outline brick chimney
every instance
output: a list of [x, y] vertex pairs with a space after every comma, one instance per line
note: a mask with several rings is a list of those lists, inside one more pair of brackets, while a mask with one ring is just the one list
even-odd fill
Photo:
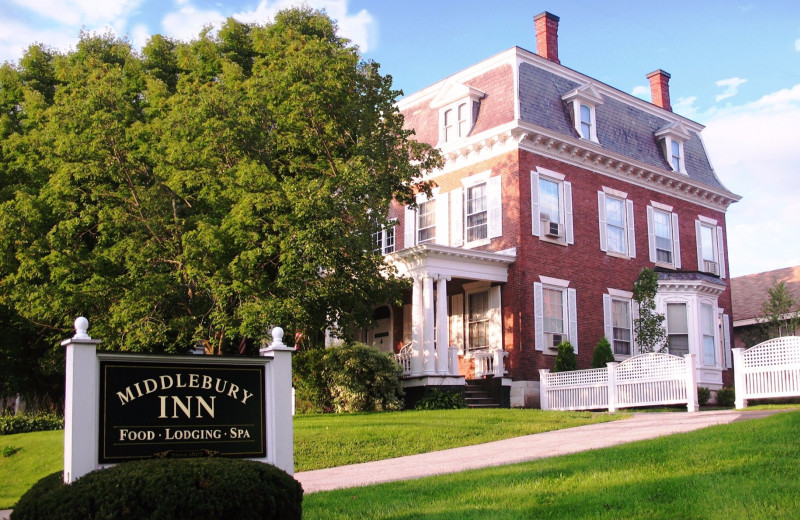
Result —
[[647, 78], [650, 80], [652, 103], [668, 111], [673, 111], [670, 103], [669, 84], [670, 74], [660, 69], [647, 74]]
[[560, 64], [558, 56], [558, 38], [557, 33], [558, 31], [559, 17], [548, 12], [544, 12], [534, 17], [537, 45], [537, 53], [541, 56], [556, 63]]

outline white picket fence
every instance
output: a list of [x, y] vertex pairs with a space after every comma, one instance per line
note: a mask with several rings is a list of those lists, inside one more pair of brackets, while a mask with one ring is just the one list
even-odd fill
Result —
[[761, 398], [788, 397], [800, 396], [800, 336], [787, 336], [768, 340], [749, 349], [737, 348], [732, 349], [735, 381], [735, 408], [746, 408], [748, 399]]
[[606, 368], [602, 368], [552, 373], [547, 369], [540, 369], [540, 396], [541, 408], [547, 410], [580, 410], [603, 409], [613, 412], [620, 408], [687, 403], [688, 412], [698, 411], [696, 380], [695, 354], [687, 354], [683, 358], [667, 354], [648, 353], [629, 358], [621, 363], [608, 363]]

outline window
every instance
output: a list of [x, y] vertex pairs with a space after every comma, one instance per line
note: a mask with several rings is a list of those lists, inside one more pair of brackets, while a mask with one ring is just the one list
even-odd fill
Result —
[[564, 244], [574, 244], [572, 205], [572, 192], [571, 183], [564, 180], [564, 176], [556, 172], [540, 168], [535, 171], [531, 171], [532, 234], [546, 240], [558, 242]]
[[625, 218], [624, 201], [611, 197], [606, 197], [607, 245], [608, 251], [627, 254], [627, 248]]
[[448, 81], [443, 84], [431, 102], [430, 107], [439, 110], [439, 145], [452, 144], [457, 143], [467, 137], [472, 131], [475, 124], [480, 100], [485, 96], [484, 92], [464, 84]]
[[429, 242], [434, 242], [436, 238], [436, 213], [435, 200], [430, 200], [420, 204], [417, 213], [417, 244], [421, 244]]
[[723, 231], [721, 227], [716, 225], [716, 220], [701, 216], [695, 221], [696, 229], [698, 266], [698, 271], [712, 274], [725, 279], [725, 266], [723, 240]]
[[602, 191], [598, 191], [598, 203], [600, 234], [600, 244], [601, 250], [613, 254], [630, 258], [636, 258], [634, 226], [633, 202], [627, 198], [627, 194], [611, 188], [604, 187]]
[[708, 304], [701, 304], [701, 323], [703, 344], [702, 353], [703, 365], [712, 366], [716, 366], [716, 355], [714, 314], [714, 310], [712, 306]]
[[687, 307], [685, 303], [667, 303], [667, 327], [668, 349], [670, 354], [681, 356], [689, 353], [689, 342], [687, 312]]
[[483, 291], [474, 293], [468, 294], [468, 343], [470, 350], [483, 349], [488, 348], [489, 307], [489, 291]]
[[445, 111], [443, 116], [444, 120], [444, 142], [449, 142], [453, 141], [454, 137], [453, 118], [454, 118], [453, 109]]
[[678, 221], [678, 215], [672, 212], [672, 207], [653, 201], [647, 208], [650, 261], [665, 266], [680, 268], [680, 247]]
[[395, 221], [390, 221], [389, 226], [381, 229], [373, 233], [373, 242], [375, 246], [375, 251], [379, 253], [386, 254], [391, 253], [395, 251]]
[[577, 326], [577, 309], [576, 290], [568, 287], [569, 281], [540, 276], [541, 282], [534, 282], [534, 314], [535, 336], [535, 348], [548, 354], [556, 354], [558, 344], [567, 341], [571, 343], [576, 353], [578, 349]]
[[613, 325], [613, 342], [612, 340], [613, 351], [615, 355], [631, 355], [631, 322], [630, 301], [615, 300], [612, 300], [613, 318], [612, 327]]
[[573, 117], [574, 128], [582, 139], [598, 143], [596, 119], [596, 107], [604, 103], [604, 101], [595, 87], [590, 84], [586, 84], [577, 88], [562, 96], [562, 100], [568, 104]]
[[488, 237], [487, 197], [486, 190], [486, 184], [485, 183], [467, 188], [466, 207], [466, 228], [467, 242], [473, 242], [478, 240], [482, 240]]
[[690, 139], [691, 135], [683, 123], [676, 122], [670, 123], [655, 132], [656, 139], [660, 139], [664, 156], [669, 167], [672, 171], [685, 174], [686, 172], [684, 143]]

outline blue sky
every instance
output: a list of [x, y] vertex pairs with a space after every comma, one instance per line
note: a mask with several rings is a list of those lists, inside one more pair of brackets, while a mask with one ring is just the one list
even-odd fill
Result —
[[[608, 0], [601, 2], [563, 0], [550, 2], [511, 0], [483, 1], [389, 0], [306, 0], [305, 4], [324, 10], [339, 23], [340, 33], [359, 45], [363, 57], [381, 63], [383, 73], [393, 75], [395, 86], [409, 94], [477, 62], [516, 45], [535, 52], [533, 17], [544, 10], [560, 16], [559, 54], [562, 64], [628, 93], [650, 100], [646, 74], [659, 68], [671, 73], [670, 92], [674, 111], [707, 126], [703, 136], [718, 176], [727, 187], [745, 198], [730, 207], [727, 217], [730, 267], [734, 277], [800, 264], [800, 2], [789, 0], [758, 1], [718, 0], [655, 2]], [[229, 15], [246, 22], [268, 22], [277, 10], [298, 3], [291, 0], [0, 0], [0, 61], [16, 61], [31, 42], [43, 42], [65, 51], [73, 46], [81, 29], [125, 34], [137, 48], [155, 32], [186, 41], [196, 36], [205, 23], [217, 25]]]

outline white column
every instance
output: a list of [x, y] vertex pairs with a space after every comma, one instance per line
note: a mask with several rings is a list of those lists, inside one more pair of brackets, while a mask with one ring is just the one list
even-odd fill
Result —
[[607, 393], [608, 408], [609, 412], [615, 412], [617, 408], [616, 376], [616, 367], [620, 364], [617, 362], [608, 362], [607, 365], [608, 374]]
[[260, 356], [265, 357], [271, 357], [272, 361], [268, 363], [265, 371], [266, 387], [266, 406], [265, 415], [267, 422], [267, 461], [291, 475], [295, 472], [293, 454], [294, 450], [292, 414], [293, 410], [292, 387], [292, 356], [294, 349], [285, 345], [282, 341], [284, 334], [283, 328], [275, 327], [272, 331], [272, 342], [268, 347], [260, 349]]
[[417, 377], [422, 375], [423, 367], [422, 335], [423, 327], [423, 283], [420, 277], [415, 276], [413, 280], [412, 299], [412, 340], [411, 377]]
[[64, 430], [63, 479], [65, 483], [69, 484], [86, 474], [98, 468], [99, 405], [98, 401], [99, 381], [99, 365], [96, 354], [96, 346], [101, 341], [92, 339], [87, 335], [88, 323], [87, 318], [80, 317], [75, 320], [76, 335], [60, 344], [66, 347], [65, 426]]
[[699, 410], [697, 390], [697, 378], [696, 369], [695, 354], [685, 354], [684, 356], [686, 360], [686, 381], [687, 403], [687, 412], [696, 412]]
[[748, 404], [746, 397], [746, 383], [744, 370], [745, 370], [743, 354], [744, 354], [745, 350], [744, 348], [733, 348], [731, 350], [733, 358], [734, 380], [735, 396], [735, 408], [738, 409], [746, 408]]
[[437, 283], [436, 311], [437, 331], [437, 343], [436, 347], [437, 355], [436, 367], [438, 375], [447, 375], [449, 371], [448, 369], [449, 359], [449, 323], [447, 309], [447, 282], [448, 278], [444, 276], [440, 276]]
[[435, 320], [434, 311], [434, 283], [431, 274], [426, 274], [423, 279], [423, 338], [424, 360], [424, 375], [436, 375], [435, 360], [435, 348], [434, 325]]

